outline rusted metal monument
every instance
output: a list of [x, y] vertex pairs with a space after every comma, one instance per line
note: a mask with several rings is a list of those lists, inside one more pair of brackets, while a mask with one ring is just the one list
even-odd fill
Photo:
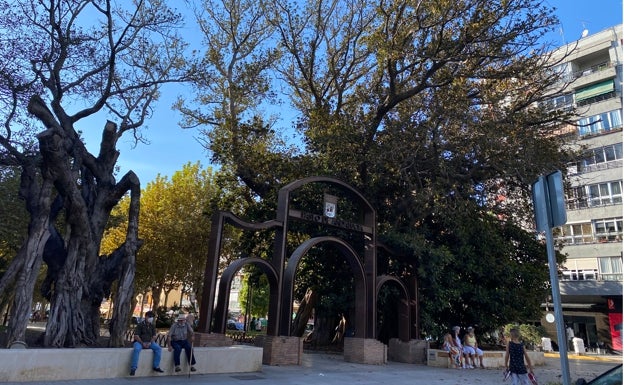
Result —
[[[337, 179], [316, 176], [295, 181], [285, 186], [279, 191], [276, 218], [262, 223], [248, 223], [228, 212], [218, 211], [213, 215], [196, 342], [200, 346], [216, 346], [229, 344], [225, 334], [231, 284], [237, 272], [246, 265], [254, 265], [266, 275], [270, 289], [268, 319], [266, 338], [256, 343], [263, 347], [263, 363], [271, 365], [300, 365], [304, 339], [291, 335], [291, 328], [293, 309], [293, 292], [298, 264], [310, 249], [320, 246], [335, 248], [346, 260], [353, 274], [355, 296], [354, 335], [344, 339], [344, 360], [351, 362], [381, 364], [388, 359], [404, 362], [416, 362], [424, 359], [425, 342], [416, 340], [418, 335], [417, 290], [415, 281], [406, 283], [397, 278], [378, 271], [377, 255], [381, 248], [376, 239], [376, 212], [363, 195], [347, 184]], [[273, 255], [269, 261], [252, 255], [241, 257], [227, 266], [218, 281], [218, 269], [224, 228], [226, 224], [245, 230], [274, 232]], [[377, 295], [384, 284], [391, 284], [398, 288], [402, 296], [398, 311], [399, 327], [398, 338], [391, 341], [389, 347], [377, 340]], [[296, 222], [312, 223], [321, 228], [334, 229], [353, 234], [350, 240], [358, 239], [357, 246], [327, 231], [327, 235], [312, 234], [288, 256], [287, 243], [288, 233]], [[219, 296], [213, 309], [217, 291]], [[300, 199], [307, 194], [306, 199]]]

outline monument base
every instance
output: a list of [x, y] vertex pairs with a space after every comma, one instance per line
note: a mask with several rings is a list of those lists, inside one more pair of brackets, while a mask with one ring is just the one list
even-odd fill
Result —
[[388, 359], [391, 361], [414, 364], [427, 364], [427, 351], [429, 348], [429, 342], [425, 340], [416, 340], [414, 339], [406, 342], [396, 338], [394, 338], [389, 340], [388, 353]]
[[263, 348], [263, 358], [262, 363], [266, 365], [280, 366], [293, 365], [301, 365], [303, 352], [303, 339], [299, 337], [273, 336], [257, 336], [255, 342], [255, 346]]
[[344, 360], [350, 362], [374, 365], [382, 365], [387, 363], [387, 346], [381, 342], [375, 339], [371, 339], [348, 337], [344, 339]]

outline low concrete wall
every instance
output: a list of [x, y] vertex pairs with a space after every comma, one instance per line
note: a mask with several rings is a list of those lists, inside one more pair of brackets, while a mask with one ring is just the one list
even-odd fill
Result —
[[[132, 348], [81, 348], [79, 349], [0, 349], [0, 383], [5, 382], [48, 381], [90, 379], [99, 379], [129, 376]], [[227, 347], [198, 347], [193, 349], [197, 361], [195, 374], [256, 372], [262, 370], [262, 348], [239, 345]], [[161, 367], [166, 373], [155, 373], [152, 369], [153, 352], [148, 349], [141, 352], [136, 376], [152, 376], [187, 375], [188, 366], [184, 364], [186, 353], [182, 352], [182, 372], [174, 373], [173, 354], [165, 348], [162, 352]]]
[[[448, 353], [447, 351], [435, 349], [429, 349], [427, 353], [427, 365], [437, 367], [450, 367], [450, 361]], [[503, 368], [505, 365], [504, 359], [505, 351], [484, 351], [483, 361], [485, 368]], [[532, 364], [535, 366], [540, 366], [545, 364], [544, 352], [527, 351]]]

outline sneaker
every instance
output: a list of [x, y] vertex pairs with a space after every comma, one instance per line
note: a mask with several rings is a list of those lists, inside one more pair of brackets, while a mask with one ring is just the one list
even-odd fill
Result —
[[130, 371], [130, 376], [134, 376], [136, 371], [136, 369], [132, 368]]
[[195, 372], [196, 370], [197, 369], [193, 366], [191, 366], [190, 370], [191, 372]]
[[180, 372], [181, 370], [180, 366], [175, 366], [175, 372]]
[[155, 367], [154, 369], [153, 367], [153, 371], [161, 373], [165, 372], [159, 367]]

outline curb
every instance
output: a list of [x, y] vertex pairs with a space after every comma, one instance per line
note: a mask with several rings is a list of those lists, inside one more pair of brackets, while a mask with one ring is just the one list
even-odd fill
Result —
[[[623, 356], [604, 356], [582, 355], [568, 355], [568, 359], [571, 360], [597, 361], [608, 362], [623, 363]], [[560, 355], [557, 353], [544, 353], [544, 357], [551, 358], [560, 358]]]

